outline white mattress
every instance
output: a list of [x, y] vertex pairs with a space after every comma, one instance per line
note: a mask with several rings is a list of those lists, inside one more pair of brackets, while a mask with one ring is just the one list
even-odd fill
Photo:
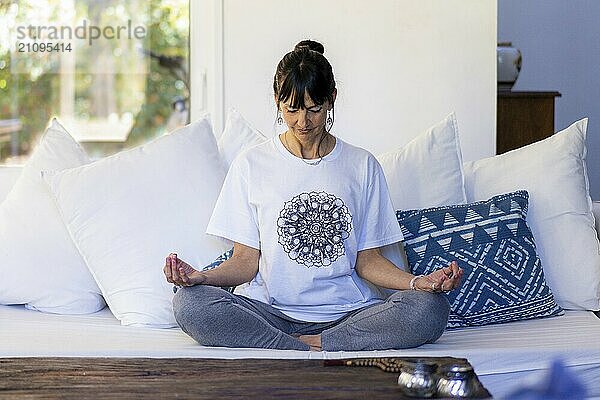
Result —
[[434, 344], [425, 345], [415, 349], [371, 352], [316, 352], [284, 350], [240, 349], [205, 347], [199, 345], [179, 329], [157, 329], [121, 326], [107, 308], [95, 314], [82, 316], [51, 315], [28, 310], [21, 306], [0, 306], [0, 357], [104, 357], [197, 358], [264, 358], [321, 359], [384, 356], [450, 356], [467, 358], [474, 367], [481, 380], [494, 396], [501, 398], [524, 379], [530, 378], [546, 368], [554, 358], [559, 357], [587, 383], [591, 398], [600, 396], [600, 320], [591, 312], [571, 311], [560, 317], [448, 331]]

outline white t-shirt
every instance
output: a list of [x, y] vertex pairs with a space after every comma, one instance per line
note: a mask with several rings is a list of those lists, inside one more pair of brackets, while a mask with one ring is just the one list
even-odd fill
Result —
[[351, 145], [337, 138], [335, 148], [317, 165], [310, 165], [287, 150], [276, 135], [272, 140], [253, 147], [240, 154], [231, 165], [207, 229], [207, 233], [225, 238], [260, 250], [259, 271], [252, 281], [237, 288], [236, 293], [270, 304], [292, 318], [310, 322], [333, 321], [356, 309], [382, 301], [382, 296], [378, 289], [358, 276], [355, 267], [357, 251], [383, 246], [400, 241], [403, 237], [396, 218], [382, 169], [377, 160], [367, 151]]

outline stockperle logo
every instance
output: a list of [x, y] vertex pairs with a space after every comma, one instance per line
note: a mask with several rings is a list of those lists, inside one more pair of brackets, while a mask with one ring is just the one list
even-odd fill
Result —
[[70, 41], [74, 39], [78, 39], [85, 40], [90, 47], [95, 41], [103, 39], [109, 40], [136, 39], [140, 40], [145, 38], [147, 34], [146, 28], [142, 25], [134, 25], [130, 19], [126, 24], [114, 26], [111, 25], [99, 26], [92, 24], [84, 18], [81, 23], [75, 27], [63, 25], [58, 26], [36, 25], [20, 25], [16, 27], [16, 38], [21, 41], [25, 40], [34, 41], [40, 40], [57, 41]]

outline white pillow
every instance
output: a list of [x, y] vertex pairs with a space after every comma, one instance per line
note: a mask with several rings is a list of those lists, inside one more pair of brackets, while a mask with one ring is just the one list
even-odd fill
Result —
[[[426, 208], [445, 205], [462, 204], [466, 202], [462, 165], [462, 157], [455, 114], [453, 113], [397, 150], [388, 152], [377, 157], [384, 171], [395, 210], [404, 210]], [[402, 244], [385, 246], [382, 250], [382, 254], [394, 264], [404, 269], [409, 270]]]
[[100, 287], [113, 314], [125, 325], [145, 325], [155, 327], [176, 327], [172, 309], [172, 285], [166, 282], [162, 270], [167, 254], [174, 251], [184, 260], [198, 266], [206, 265], [232, 246], [226, 241], [204, 233], [226, 174], [209, 121], [204, 119], [146, 144], [97, 161], [85, 166], [56, 173], [47, 172], [43, 175], [55, 195], [65, 222], [89, 268]]
[[544, 140], [501, 155], [472, 162], [465, 163], [465, 177], [468, 202], [477, 201], [499, 194], [524, 189], [529, 192], [530, 198], [528, 221], [536, 240], [537, 248], [547, 281], [559, 305], [567, 309], [599, 310], [600, 306], [600, 249], [595, 227], [585, 162], [586, 152], [585, 142], [587, 119], [582, 119], [564, 130]]
[[0, 203], [4, 200], [20, 176], [23, 170], [23, 166], [0, 165]]
[[396, 210], [403, 210], [425, 208], [455, 204], [462, 204], [466, 202], [462, 165], [462, 157], [455, 114], [453, 113], [418, 136], [406, 145], [394, 151], [385, 153], [377, 157], [383, 168], [389, 188], [393, 205]]
[[79, 166], [90, 162], [85, 152], [57, 121], [53, 119], [0, 208], [0, 304], [25, 304], [27, 308], [51, 313], [72, 314], [94, 313], [106, 306], [99, 290], [63, 223], [55, 203], [40, 175], [42, 169], [54, 169], [58, 170]]
[[219, 151], [228, 169], [235, 157], [245, 149], [268, 140], [267, 137], [251, 126], [233, 107], [229, 111], [224, 130], [218, 142]]

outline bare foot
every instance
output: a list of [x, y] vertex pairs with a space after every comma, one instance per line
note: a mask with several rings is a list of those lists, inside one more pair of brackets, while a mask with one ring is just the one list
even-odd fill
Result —
[[313, 351], [322, 351], [321, 340], [321, 335], [319, 334], [317, 335], [300, 335], [298, 338], [300, 341], [310, 346], [310, 350]]

